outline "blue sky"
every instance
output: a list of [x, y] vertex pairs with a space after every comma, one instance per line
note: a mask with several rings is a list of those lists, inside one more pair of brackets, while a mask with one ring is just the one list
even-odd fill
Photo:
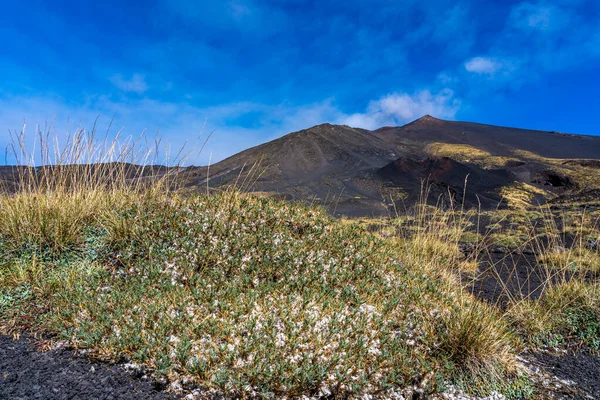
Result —
[[596, 0], [524, 1], [430, 0], [373, 0], [369, 2], [348, 0], [246, 0], [198, 1], [168, 0], [146, 1], [0, 1], [0, 145], [5, 148], [9, 130], [19, 131], [26, 120], [26, 131], [32, 135], [37, 127], [51, 121], [60, 135], [81, 127], [90, 129], [97, 116], [99, 129], [106, 129], [114, 116], [110, 134], [137, 135], [144, 131], [159, 135], [175, 149], [188, 142], [188, 148], [198, 147], [209, 132], [214, 132], [202, 154], [187, 161], [198, 165], [217, 160], [287, 133], [325, 122], [345, 124], [371, 129], [386, 125], [401, 125], [427, 113], [440, 118], [586, 134], [600, 134], [600, 77], [600, 3]]

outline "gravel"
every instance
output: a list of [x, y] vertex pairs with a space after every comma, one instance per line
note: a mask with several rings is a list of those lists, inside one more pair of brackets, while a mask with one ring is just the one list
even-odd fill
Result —
[[[547, 377], [541, 381], [547, 387], [552, 387], [555, 392], [562, 392], [568, 394], [568, 398], [595, 399], [600, 399], [600, 358], [584, 348], [574, 351], [561, 354], [554, 352], [535, 352], [528, 357], [545, 372]], [[568, 390], [569, 386], [577, 391]]]

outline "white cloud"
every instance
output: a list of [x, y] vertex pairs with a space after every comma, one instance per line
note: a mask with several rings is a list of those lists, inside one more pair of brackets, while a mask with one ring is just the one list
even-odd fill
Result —
[[445, 86], [454, 85], [458, 83], [459, 82], [459, 78], [455, 75], [450, 72], [447, 71], [439, 72], [435, 79], [440, 83]]
[[134, 74], [131, 79], [126, 79], [120, 74], [116, 74], [112, 76], [111, 75], [110, 80], [114, 86], [123, 91], [128, 92], [134, 92], [140, 94], [144, 93], [148, 90], [148, 86], [145, 80], [144, 75], [138, 74]]
[[499, 71], [502, 67], [502, 63], [488, 57], [475, 57], [465, 62], [464, 66], [466, 70], [473, 73], [480, 74], [485, 74], [492, 75]]
[[365, 113], [358, 113], [342, 117], [340, 122], [351, 126], [369, 129], [374, 129], [388, 125], [397, 125], [406, 123], [418, 118], [426, 114], [441, 118], [454, 118], [461, 105], [461, 101], [455, 97], [453, 91], [449, 89], [445, 89], [435, 94], [427, 90], [417, 92], [412, 95], [405, 93], [396, 93], [390, 94], [370, 103]]

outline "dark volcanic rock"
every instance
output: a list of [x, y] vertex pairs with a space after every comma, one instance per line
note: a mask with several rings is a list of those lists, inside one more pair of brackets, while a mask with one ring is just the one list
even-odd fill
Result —
[[600, 398], [600, 357], [599, 357], [584, 349], [580, 349], [567, 354], [552, 354], [540, 352], [532, 354], [532, 358], [544, 369], [549, 373], [564, 382], [567, 382], [584, 393], [578, 395], [571, 394], [570, 398]]
[[97, 363], [84, 358], [75, 356], [73, 352], [63, 349], [46, 352], [38, 352], [26, 338], [15, 341], [10, 337], [0, 336], [0, 399], [20, 400], [39, 399], [48, 400], [79, 399], [84, 400], [91, 399], [122, 400], [137, 399], [143, 400], [148, 399], [164, 400], [179, 398], [172, 394], [156, 390], [152, 382], [148, 380], [136, 379], [129, 374], [120, 366]]
[[550, 170], [545, 170], [538, 172], [532, 182], [543, 185], [550, 186], [556, 188], [571, 189], [576, 187], [576, 185], [571, 178], [563, 174]]
[[420, 193], [423, 182], [430, 184], [429, 188], [430, 200], [435, 202], [441, 196], [453, 196], [455, 203], [461, 204], [464, 198], [465, 206], [470, 207], [481, 205], [485, 208], [496, 206], [500, 202], [501, 198], [495, 191], [501, 187], [511, 183], [515, 177], [509, 172], [503, 169], [486, 170], [477, 166], [461, 163], [447, 157], [431, 157], [421, 160], [402, 157], [378, 170], [377, 175], [417, 197]]

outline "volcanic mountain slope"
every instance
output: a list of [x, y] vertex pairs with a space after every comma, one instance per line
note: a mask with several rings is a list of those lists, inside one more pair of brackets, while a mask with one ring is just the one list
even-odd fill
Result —
[[[358, 179], [361, 174], [370, 171], [375, 171], [398, 158], [399, 154], [387, 143], [372, 135], [369, 131], [342, 126], [323, 124], [301, 131], [292, 133], [270, 142], [244, 151], [210, 167], [195, 168], [187, 171], [189, 175], [188, 186], [194, 187], [207, 185], [215, 189], [232, 183], [245, 189], [249, 186], [252, 191], [278, 194], [286, 198], [332, 204], [339, 201], [341, 194], [344, 201], [360, 198], [362, 204], [359, 208], [368, 213], [372, 208], [382, 212], [380, 191], [380, 182], [374, 182], [372, 178]], [[366, 189], [357, 187], [362, 184], [370, 186]]]
[[411, 204], [421, 199], [422, 179], [427, 179], [427, 187], [423, 188], [432, 199], [442, 200], [447, 204], [453, 203], [458, 206], [492, 208], [496, 206], [502, 200], [498, 190], [514, 180], [514, 175], [505, 169], [498, 169], [486, 170], [474, 165], [464, 164], [447, 157], [431, 157], [421, 160], [416, 160], [403, 157], [378, 170], [377, 174], [384, 182], [388, 182], [403, 189], [407, 196], [403, 202]]
[[[371, 216], [388, 215], [419, 200], [423, 181], [429, 188], [428, 202], [435, 203], [441, 200], [447, 205], [461, 203], [468, 207], [492, 208], [511, 204], [514, 199], [519, 203], [553, 201], [587, 201], [595, 199], [600, 191], [600, 137], [567, 134], [500, 127], [467, 122], [444, 121], [427, 115], [401, 127], [385, 127], [372, 131], [338, 125], [324, 124], [293, 133], [241, 152], [209, 167], [189, 167], [180, 172], [186, 190], [193, 192], [210, 188], [217, 190], [233, 185], [241, 189], [263, 194], [325, 205], [333, 214]], [[158, 166], [141, 170], [136, 165], [121, 169], [128, 180], [132, 176], [150, 179], [162, 176], [171, 169]], [[14, 167], [1, 167], [0, 172], [1, 189], [15, 190], [19, 180]], [[84, 170], [93, 173], [105, 170], [100, 167]], [[44, 171], [35, 169], [36, 174]]]
[[350, 171], [359, 170], [381, 166], [399, 156], [388, 143], [374, 136], [366, 130], [328, 124], [323, 124], [301, 131], [292, 133], [272, 141], [241, 152], [211, 167], [212, 172], [210, 178], [212, 182], [225, 181], [238, 174], [244, 166], [248, 168], [258, 162], [267, 167], [262, 173], [264, 180], [275, 178], [296, 182], [309, 182], [327, 175], [343, 175]]
[[392, 145], [398, 150], [407, 152], [411, 154], [429, 155], [444, 147], [438, 144], [456, 145], [457, 149], [474, 150], [473, 156], [480, 157], [486, 154], [490, 156], [514, 158], [519, 154], [533, 153], [539, 157], [566, 159], [574, 158], [579, 159], [596, 159], [600, 157], [600, 137], [503, 127], [468, 122], [446, 121], [427, 115], [400, 127], [383, 127], [372, 132], [375, 136]]
[[386, 215], [394, 206], [411, 204], [418, 199], [423, 181], [429, 181], [430, 202], [436, 202], [442, 197], [462, 201], [468, 206], [496, 207], [510, 188], [527, 188], [531, 201], [538, 201], [600, 187], [599, 161], [593, 160], [600, 158], [600, 137], [575, 135], [500, 127], [474, 123], [439, 120], [428, 115], [401, 127], [386, 127], [373, 131], [337, 125], [325, 124], [289, 134], [278, 139], [244, 151], [210, 167], [194, 167], [186, 171], [188, 187], [192, 188], [209, 186], [215, 189], [232, 183], [252, 191], [323, 204], [332, 212], [349, 215]]

